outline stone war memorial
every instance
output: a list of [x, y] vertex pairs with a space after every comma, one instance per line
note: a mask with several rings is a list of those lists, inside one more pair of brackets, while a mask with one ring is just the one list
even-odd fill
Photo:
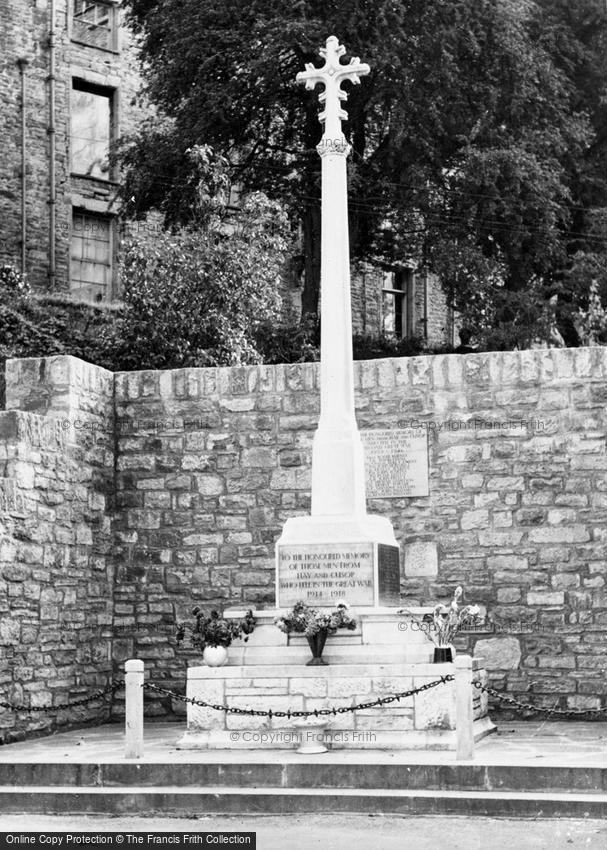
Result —
[[[309, 64], [297, 77], [308, 89], [323, 84], [321, 121], [325, 129], [317, 149], [322, 161], [322, 223], [321, 268], [322, 316], [320, 379], [320, 416], [312, 445], [311, 514], [287, 518], [276, 546], [276, 610], [256, 611], [258, 626], [242, 653], [241, 663], [214, 668], [204, 666], [188, 668], [188, 696], [222, 704], [245, 702], [274, 710], [274, 718], [232, 716], [193, 704], [188, 707], [188, 730], [180, 742], [180, 747], [257, 747], [266, 740], [270, 746], [293, 747], [289, 729], [306, 727], [306, 719], [276, 716], [288, 710], [304, 712], [351, 704], [352, 698], [362, 704], [430, 682], [440, 669], [431, 662], [429, 647], [424, 636], [402, 630], [403, 620], [397, 614], [400, 603], [400, 550], [389, 518], [367, 513], [363, 445], [355, 417], [350, 292], [346, 163], [349, 150], [340, 122], [347, 116], [340, 104], [347, 99], [341, 85], [346, 79], [356, 83], [370, 68], [354, 57], [348, 65], [340, 62], [345, 48], [332, 36], [320, 52], [325, 64], [320, 70]], [[455, 688], [451, 681], [438, 693], [425, 691], [398, 702], [335, 715], [325, 721], [332, 747], [408, 748], [429, 745], [455, 746]], [[302, 636], [279, 633], [273, 622], [281, 610], [302, 602], [315, 608], [330, 608], [345, 600], [357, 609], [356, 634], [330, 637], [326, 651], [327, 666], [302, 666], [309, 651]], [[479, 736], [494, 728], [487, 717], [487, 701], [478, 696], [476, 728]], [[253, 730], [270, 728], [275, 734], [263, 736]], [[243, 616], [245, 611], [231, 610], [231, 617]], [[481, 679], [485, 672], [479, 667], [474, 674]]]
[[[490, 790], [521, 791], [502, 751], [491, 766], [473, 755], [494, 744], [501, 718], [604, 720], [607, 617], [605, 578], [607, 507], [607, 349], [600, 347], [438, 355], [352, 362], [349, 263], [344, 82], [356, 83], [371, 70], [330, 37], [321, 51], [323, 66], [308, 65], [296, 78], [310, 90], [320, 83], [322, 138], [321, 362], [278, 366], [260, 365], [112, 373], [67, 355], [7, 361], [6, 408], [0, 415], [0, 732], [2, 743], [88, 725], [123, 728], [168, 728], [171, 764], [162, 750], [166, 787], [201, 783], [200, 811], [237, 811], [243, 796], [214, 786], [280, 785], [282, 795], [256, 790], [250, 810], [271, 812], [292, 804], [287, 788], [323, 788], [316, 759], [343, 772], [322, 774], [340, 793], [317, 796], [300, 810], [347, 811], [346, 793], [358, 796], [351, 805], [367, 812], [364, 788], [372, 788], [378, 811], [435, 811], [425, 782], [445, 793], [445, 810], [458, 811], [453, 788], [482, 793], [477, 811], [510, 812], [510, 798], [485, 803]], [[196, 608], [240, 621], [252, 610], [255, 630], [227, 646], [227, 661], [215, 666], [177, 640], [177, 628]], [[125, 751], [138, 770], [121, 774], [107, 758], [97, 771], [65, 770], [75, 784], [155, 785], [155, 764], [144, 762], [142, 739]], [[604, 777], [549, 774], [552, 764], [537, 769], [552, 789], [603, 788]], [[431, 641], [428, 628], [440, 631], [461, 602], [481, 615], [470, 627]], [[325, 639], [289, 626], [303, 606], [317, 611], [318, 622], [341, 623]], [[522, 800], [525, 812], [587, 811], [588, 800], [555, 799]], [[128, 805], [152, 815], [155, 797], [136, 788]], [[187, 812], [190, 804], [167, 790], [170, 812]], [[449, 761], [426, 763], [419, 750], [439, 751]], [[49, 779], [41, 769], [34, 785], [55, 784], [64, 764]], [[378, 767], [364, 786], [360, 766]], [[459, 760], [463, 772], [440, 772]], [[19, 786], [26, 768], [8, 777]], [[592, 811], [605, 811], [602, 795]]]

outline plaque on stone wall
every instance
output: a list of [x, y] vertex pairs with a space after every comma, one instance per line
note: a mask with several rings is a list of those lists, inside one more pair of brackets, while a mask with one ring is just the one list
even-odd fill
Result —
[[400, 554], [399, 547], [382, 544], [378, 544], [378, 604], [381, 606], [396, 606], [400, 604]]
[[342, 600], [354, 605], [374, 605], [374, 547], [372, 543], [302, 544], [277, 546], [277, 599], [280, 607], [290, 607], [300, 600], [312, 606], [334, 606]]
[[367, 498], [392, 498], [425, 496], [429, 495], [428, 472], [428, 455], [427, 432], [422, 429], [367, 429], [361, 431], [365, 457], [366, 493]]

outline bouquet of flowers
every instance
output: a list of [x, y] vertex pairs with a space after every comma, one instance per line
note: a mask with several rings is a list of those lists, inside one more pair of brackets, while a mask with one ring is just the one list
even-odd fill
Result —
[[308, 606], [302, 601], [296, 603], [290, 612], [275, 618], [274, 623], [280, 630], [288, 634], [293, 633], [303, 634], [307, 637], [313, 637], [325, 628], [329, 634], [341, 629], [355, 630], [357, 621], [350, 611], [350, 606], [345, 602], [338, 603], [333, 611], [327, 612], [322, 612]]
[[244, 618], [239, 620], [225, 618], [216, 611], [211, 611], [208, 616], [197, 606], [192, 611], [195, 620], [193, 625], [187, 624], [179, 624], [177, 628], [177, 642], [182, 643], [188, 637], [192, 645], [202, 651], [207, 647], [229, 647], [234, 639], [242, 637], [246, 643], [249, 634], [253, 633], [255, 626], [255, 619], [251, 610], [247, 611]]
[[406, 609], [401, 609], [396, 613], [409, 615], [419, 624], [420, 628], [437, 647], [447, 647], [452, 643], [459, 630], [465, 625], [480, 624], [483, 619], [480, 614], [479, 605], [467, 605], [460, 608], [459, 604], [463, 594], [462, 586], [458, 586], [455, 590], [449, 606], [439, 603], [435, 605], [431, 615], [427, 615], [420, 621], [416, 616]]

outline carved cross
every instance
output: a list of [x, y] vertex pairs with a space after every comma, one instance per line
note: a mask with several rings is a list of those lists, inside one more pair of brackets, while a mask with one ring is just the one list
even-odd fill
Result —
[[356, 84], [360, 84], [360, 77], [369, 73], [370, 69], [368, 65], [360, 62], [358, 57], [353, 57], [348, 65], [341, 65], [340, 58], [346, 51], [345, 46], [341, 45], [335, 36], [331, 36], [327, 39], [325, 48], [319, 50], [320, 55], [326, 60], [323, 68], [317, 68], [311, 63], [306, 63], [306, 70], [298, 73], [296, 78], [297, 82], [305, 82], [306, 89], [313, 89], [318, 82], [324, 84], [325, 90], [318, 96], [325, 109], [319, 114], [319, 119], [324, 125], [323, 140], [335, 143], [346, 142], [341, 126], [341, 120], [347, 120], [347, 112], [341, 108], [341, 102], [347, 100], [347, 93], [341, 89], [341, 83], [345, 80], [350, 80]]

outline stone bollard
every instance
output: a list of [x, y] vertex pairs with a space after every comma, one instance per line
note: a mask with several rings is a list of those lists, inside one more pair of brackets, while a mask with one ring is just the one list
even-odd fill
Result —
[[144, 751], [143, 719], [144, 675], [144, 661], [136, 659], [125, 661], [125, 758], [142, 758]]
[[472, 684], [472, 656], [458, 654], [455, 659], [456, 718], [456, 742], [457, 746], [456, 755], [457, 760], [474, 759], [473, 707]]

